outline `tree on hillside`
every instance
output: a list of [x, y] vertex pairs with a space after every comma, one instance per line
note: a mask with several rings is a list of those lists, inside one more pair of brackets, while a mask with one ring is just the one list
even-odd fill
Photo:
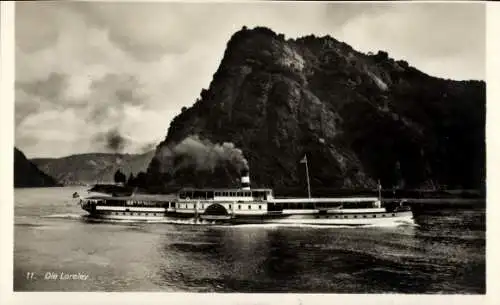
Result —
[[146, 173], [142, 172], [139, 172], [136, 177], [135, 179], [135, 183], [137, 187], [141, 187], [145, 188], [147, 184], [147, 177]]
[[135, 183], [136, 185], [135, 177], [132, 172], [131, 174], [130, 172], [129, 178], [128, 176], [127, 183], [125, 183], [129, 186], [136, 186]]
[[115, 183], [125, 183], [127, 178], [125, 174], [123, 173], [118, 169], [115, 173], [114, 178]]

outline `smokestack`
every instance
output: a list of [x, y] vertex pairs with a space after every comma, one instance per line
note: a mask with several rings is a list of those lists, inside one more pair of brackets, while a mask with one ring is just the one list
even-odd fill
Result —
[[243, 169], [241, 175], [242, 173], [241, 182], [241, 189], [244, 190], [249, 190], [251, 189], [250, 185], [250, 181], [249, 170], [247, 169]]

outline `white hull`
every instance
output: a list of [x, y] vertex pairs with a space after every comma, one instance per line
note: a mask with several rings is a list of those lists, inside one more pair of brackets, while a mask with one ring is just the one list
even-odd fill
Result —
[[215, 223], [219, 224], [223, 223], [232, 224], [275, 224], [318, 225], [357, 226], [400, 224], [414, 224], [413, 216], [411, 211], [390, 213], [358, 213], [352, 214], [338, 213], [325, 215], [309, 214], [293, 214], [285, 213], [254, 216], [239, 215], [237, 216], [217, 216], [198, 214], [172, 213], [158, 213], [156, 209], [149, 212], [145, 211], [140, 213], [129, 211], [122, 211], [98, 209], [92, 212], [88, 211], [93, 218], [129, 221], [147, 221], [170, 222], [177, 222], [180, 220], [188, 220], [192, 223]]
[[383, 218], [369, 219], [334, 219], [330, 218], [322, 219], [308, 219], [292, 218], [272, 219], [263, 221], [263, 223], [290, 224], [317, 225], [328, 225], [351, 226], [381, 225], [386, 225], [398, 223], [401, 224], [414, 224], [413, 216], [404, 216]]

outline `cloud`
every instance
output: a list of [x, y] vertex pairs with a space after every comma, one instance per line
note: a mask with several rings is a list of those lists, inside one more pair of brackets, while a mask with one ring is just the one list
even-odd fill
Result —
[[[256, 2], [252, 3], [209, 3], [53, 2], [16, 2], [16, 144], [30, 156], [60, 156], [69, 152], [80, 153], [106, 149], [94, 140], [96, 135], [116, 130], [129, 140], [124, 150], [128, 152], [141, 152], [143, 147], [163, 139], [172, 118], [179, 113], [182, 107], [193, 105], [202, 88], [207, 88], [222, 58], [227, 42], [233, 33], [243, 27], [266, 26], [289, 37], [298, 37], [313, 33], [317, 36], [328, 34], [363, 51], [382, 49], [388, 51], [391, 57], [401, 58], [427, 73], [458, 79], [471, 78], [484, 78], [484, 6], [480, 4], [441, 4], [299, 3]], [[54, 142], [54, 129], [65, 129], [65, 139]]]

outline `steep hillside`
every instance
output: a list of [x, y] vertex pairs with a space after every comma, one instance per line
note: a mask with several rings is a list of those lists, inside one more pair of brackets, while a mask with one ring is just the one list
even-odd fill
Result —
[[115, 172], [119, 169], [128, 176], [131, 172], [135, 174], [141, 171], [145, 171], [149, 163], [154, 155], [153, 151], [138, 155], [130, 154], [95, 153], [72, 155], [67, 157], [51, 159], [32, 159], [32, 162], [36, 164], [40, 169], [56, 178], [60, 182], [65, 184], [100, 183], [113, 182]]
[[200, 97], [191, 108], [183, 110], [171, 123], [165, 140], [157, 147], [156, 154], [148, 169], [148, 183], [164, 187], [189, 184], [200, 186], [236, 185], [239, 172], [249, 166], [253, 186], [269, 186], [277, 189], [304, 185], [304, 166], [298, 162], [304, 155], [308, 156], [312, 187], [350, 189], [374, 187], [379, 178], [384, 186], [404, 188], [482, 188], [485, 180], [485, 83], [481, 81], [454, 81], [429, 76], [403, 61], [394, 60], [383, 50], [374, 55], [357, 52], [348, 45], [333, 38], [309, 36], [294, 40], [286, 38], [266, 28], [244, 29], [233, 35], [228, 44], [222, 61], [208, 89], [202, 89]]
[[14, 147], [14, 187], [49, 187], [58, 186], [56, 180], [43, 172], [34, 164], [28, 160], [24, 154], [18, 149]]

